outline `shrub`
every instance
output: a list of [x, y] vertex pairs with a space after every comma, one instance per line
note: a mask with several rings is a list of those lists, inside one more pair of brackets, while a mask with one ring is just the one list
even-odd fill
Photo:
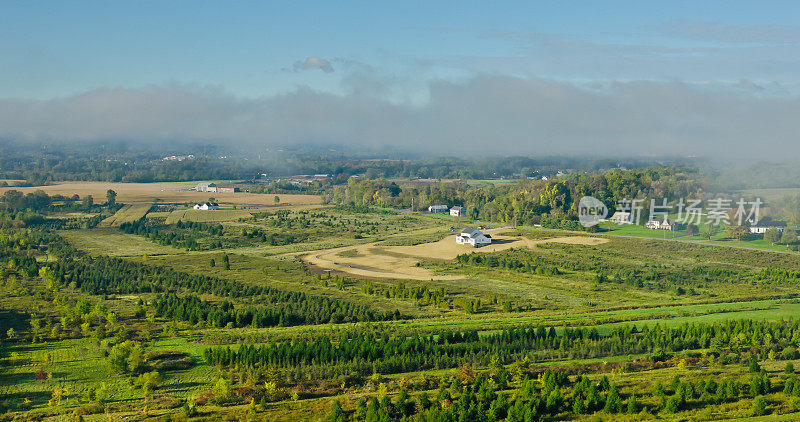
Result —
[[767, 414], [767, 403], [766, 399], [762, 396], [757, 396], [753, 401], [752, 407], [751, 409], [754, 416], [761, 416]]

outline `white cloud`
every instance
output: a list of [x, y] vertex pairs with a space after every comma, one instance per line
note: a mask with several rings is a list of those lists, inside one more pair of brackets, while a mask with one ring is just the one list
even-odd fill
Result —
[[298, 72], [298, 71], [316, 69], [322, 70], [323, 72], [328, 73], [334, 72], [334, 69], [330, 61], [322, 58], [316, 57], [309, 57], [304, 60], [298, 61], [294, 63], [293, 67], [293, 71]]
[[795, 96], [761, 96], [757, 91], [715, 86], [699, 87], [676, 82], [619, 82], [588, 87], [545, 79], [481, 75], [461, 83], [438, 81], [429, 84], [429, 100], [422, 104], [398, 103], [356, 91], [347, 95], [334, 95], [301, 87], [285, 95], [263, 98], [238, 98], [218, 88], [183, 85], [162, 85], [128, 89], [104, 89], [48, 101], [0, 100], [0, 137], [17, 140], [67, 141], [124, 139], [160, 143], [169, 140], [198, 140], [255, 144], [328, 143], [380, 146], [386, 145], [423, 152], [453, 155], [539, 154], [580, 153], [599, 156], [624, 155], [702, 155], [729, 158], [799, 158], [800, 148], [796, 134], [800, 132], [800, 99]]

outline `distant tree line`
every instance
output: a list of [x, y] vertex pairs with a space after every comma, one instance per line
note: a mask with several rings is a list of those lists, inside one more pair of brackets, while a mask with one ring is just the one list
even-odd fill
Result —
[[[524, 178], [513, 183], [493, 184], [469, 184], [462, 180], [438, 182], [428, 181], [397, 182], [384, 179], [350, 178], [345, 185], [337, 186], [323, 196], [332, 204], [349, 204], [355, 206], [372, 206], [423, 209], [430, 205], [439, 204], [464, 206], [467, 210], [467, 218], [515, 224], [539, 224], [551, 228], [575, 230], [584, 230], [577, 220], [578, 203], [581, 197], [589, 195], [601, 200], [613, 214], [618, 200], [638, 198], [648, 204], [650, 199], [656, 199], [660, 205], [662, 197], [670, 201], [680, 198], [697, 197], [701, 195], [705, 181], [697, 169], [681, 167], [646, 167], [627, 171], [615, 169], [602, 172], [576, 173], [546, 180]], [[642, 215], [642, 224], [648, 220], [649, 204]]]
[[[324, 191], [331, 184], [346, 182], [351, 175], [362, 175], [368, 178], [479, 179], [541, 177], [566, 169], [586, 171], [623, 166], [630, 168], [652, 165], [656, 160], [640, 159], [591, 159], [560, 157], [486, 157], [467, 159], [450, 157], [422, 158], [415, 154], [342, 148], [296, 147], [255, 151], [252, 146], [244, 147], [176, 143], [171, 145], [112, 142], [88, 144], [41, 144], [0, 141], [0, 178], [23, 179], [32, 184], [45, 184], [52, 181], [67, 180], [89, 180], [115, 182], [142, 182], [240, 179], [244, 180], [261, 179], [261, 173], [273, 178], [302, 174], [329, 174], [333, 176], [330, 181], [309, 187], [315, 192]], [[256, 192], [293, 193], [308, 188], [277, 182], [267, 185], [253, 185]], [[165, 155], [187, 156], [191, 154], [195, 157], [178, 160], [164, 160]], [[687, 160], [671, 160], [677, 164]]]

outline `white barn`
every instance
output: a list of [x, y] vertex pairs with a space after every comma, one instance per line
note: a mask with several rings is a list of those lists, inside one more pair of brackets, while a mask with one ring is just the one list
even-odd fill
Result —
[[217, 203], [206, 202], [202, 203], [195, 204], [193, 208], [196, 210], [217, 210], [219, 209], [219, 205]]
[[216, 184], [212, 183], [199, 183], [195, 188], [196, 191], [201, 192], [210, 192], [214, 193], [217, 192], [217, 188]]
[[491, 236], [484, 234], [480, 231], [476, 229], [472, 228], [463, 228], [460, 232], [456, 237], [456, 244], [468, 244], [474, 247], [478, 247], [486, 245], [491, 244], [492, 240]]

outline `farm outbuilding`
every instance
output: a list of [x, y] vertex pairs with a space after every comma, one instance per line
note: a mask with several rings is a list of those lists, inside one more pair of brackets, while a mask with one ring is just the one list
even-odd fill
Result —
[[220, 193], [232, 193], [239, 192], [239, 188], [235, 187], [217, 187], [217, 192]]
[[432, 213], [446, 213], [449, 211], [449, 207], [446, 205], [432, 205], [428, 207], [428, 211]]
[[195, 188], [196, 191], [201, 192], [217, 192], [217, 188], [216, 184], [212, 183], [199, 183]]
[[466, 215], [466, 209], [463, 207], [459, 206], [455, 206], [451, 208], [450, 209], [450, 215], [456, 217], [461, 217]]

